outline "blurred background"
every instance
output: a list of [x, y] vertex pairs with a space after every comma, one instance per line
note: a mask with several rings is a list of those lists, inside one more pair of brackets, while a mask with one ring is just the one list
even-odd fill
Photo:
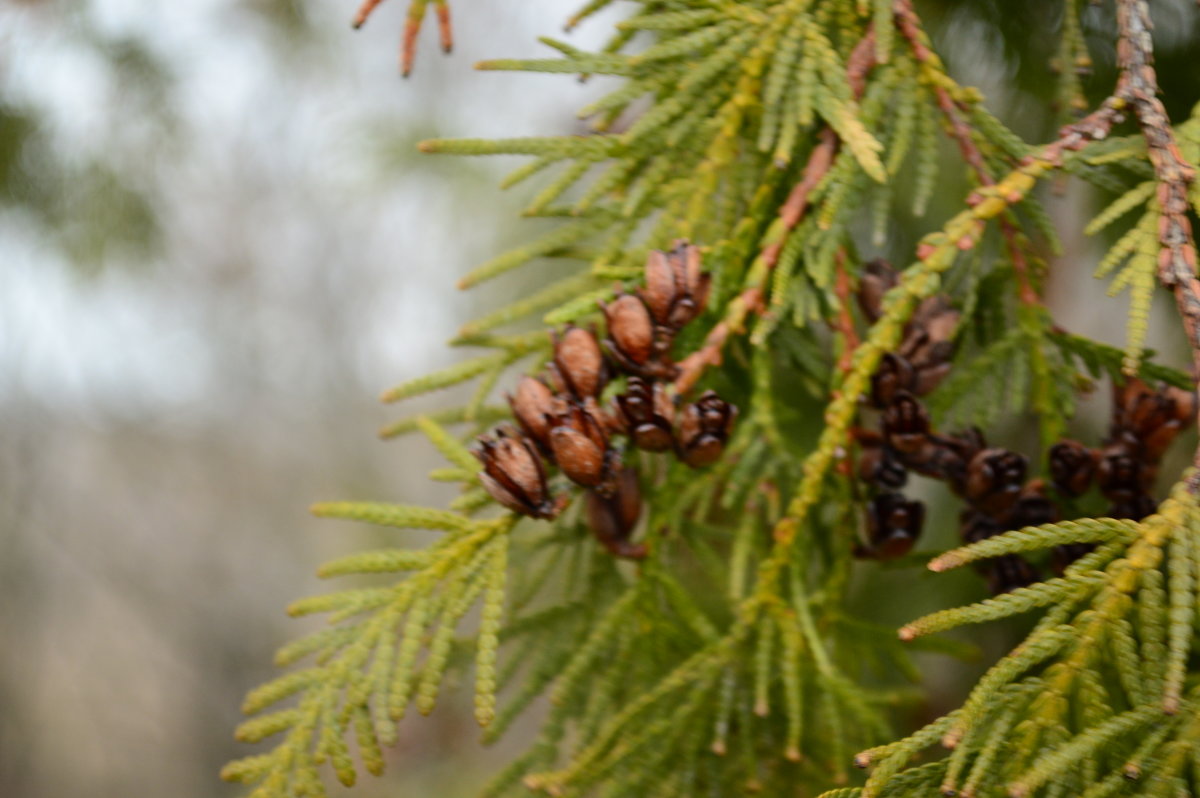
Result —
[[[442, 346], [477, 304], [492, 306], [520, 285], [468, 297], [454, 290], [455, 276], [529, 234], [514, 221], [520, 200], [494, 188], [512, 160], [437, 160], [416, 154], [415, 142], [434, 135], [501, 135], [574, 130], [573, 109], [598, 89], [568, 80], [473, 73], [472, 64], [485, 56], [527, 53], [536, 34], [559, 31], [565, 9], [552, 2], [524, 2], [458, 21], [456, 54], [441, 56], [433, 27], [423, 32], [416, 75], [401, 80], [396, 56], [407, 3], [386, 2], [359, 33], [349, 28], [357, 0], [197, 0], [152, 4], [130, 0], [0, 2], [0, 641], [0, 796], [234, 795], [215, 775], [224, 761], [253, 751], [231, 739], [244, 691], [273, 675], [271, 651], [306, 628], [284, 616], [286, 602], [326, 588], [313, 575], [321, 560], [371, 543], [363, 526], [314, 520], [306, 510], [315, 500], [351, 498], [441, 503], [424, 476], [435, 455], [416, 438], [384, 444], [374, 434], [386, 421], [424, 407], [384, 408], [375, 399], [383, 388], [466, 355]], [[450, 771], [444, 752], [478, 747], [472, 715], [448, 705], [425, 723], [411, 724], [389, 787], [368, 779], [362, 794], [465, 796], [503, 752], [461, 758]]]
[[[550, 0], [456, 5], [456, 53], [442, 57], [432, 25], [422, 32], [414, 77], [398, 78], [397, 51], [406, 3], [389, 0], [357, 34], [348, 27], [358, 0], [0, 0], [0, 796], [229, 796], [242, 792], [216, 780], [221, 763], [251, 751], [231, 740], [243, 692], [272, 675], [271, 651], [307, 628], [282, 613], [287, 601], [323, 589], [313, 572], [322, 559], [373, 543], [369, 529], [308, 517], [307, 505], [322, 499], [372, 499], [436, 503], [446, 498], [422, 476], [435, 457], [420, 440], [378, 443], [374, 431], [388, 420], [438, 404], [439, 396], [397, 411], [375, 403], [381, 389], [465, 355], [441, 346], [472, 313], [519, 294], [525, 276], [464, 296], [452, 286], [469, 267], [530, 236], [533, 223], [516, 221], [524, 194], [504, 195], [494, 185], [518, 160], [437, 159], [416, 154], [415, 142], [431, 136], [491, 136], [582, 132], [573, 112], [606, 87], [555, 76], [472, 72], [477, 59], [540, 53], [536, 35], [556, 35], [575, 4]], [[965, 81], [981, 85], [997, 113], [1031, 138], [1047, 138], [1056, 123], [1042, 113], [1059, 5], [999, 1], [926, 3], [943, 54]], [[428, 720], [406, 724], [387, 779], [366, 779], [354, 795], [466, 797], [522, 741], [519, 727], [506, 747], [483, 751], [459, 690], [460, 707], [447, 702]], [[1077, 285], [1096, 257], [1077, 233], [1093, 201], [1068, 190], [1052, 203], [1069, 249], [1049, 292], [1069, 328], [1120, 344], [1123, 303], [1103, 299], [1102, 285]], [[1180, 0], [1156, 6], [1176, 117], [1197, 100], [1194, 4]], [[579, 47], [595, 45], [625, 8], [618, 6], [570, 36]], [[1179, 346], [1169, 312], [1155, 332], [1160, 349]], [[1098, 55], [1095, 95], [1111, 84], [1111, 65]], [[942, 199], [957, 203], [963, 194], [955, 181]], [[1092, 22], [1105, 40], [1102, 8]]]

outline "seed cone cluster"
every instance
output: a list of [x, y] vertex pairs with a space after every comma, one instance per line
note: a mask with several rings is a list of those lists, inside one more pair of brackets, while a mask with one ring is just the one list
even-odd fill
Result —
[[[1061, 440], [1048, 451], [1049, 470], [1053, 486], [1065, 502], [1072, 502], [1083, 496], [1094, 483], [1109, 504], [1104, 515], [1114, 518], [1141, 520], [1155, 511], [1157, 503], [1152, 494], [1162, 457], [1176, 436], [1193, 423], [1197, 410], [1197, 394], [1171, 386], [1153, 389], [1140, 379], [1134, 378], [1113, 386], [1113, 409], [1109, 433], [1099, 448], [1089, 448], [1074, 440]], [[1059, 569], [1091, 549], [1085, 543], [1057, 547], [1054, 551], [1054, 565]]]
[[[688, 466], [705, 467], [720, 458], [738, 411], [711, 390], [683, 405], [671, 392], [669, 383], [679, 372], [670, 354], [677, 333], [704, 310], [711, 277], [702, 271], [699, 248], [680, 240], [671, 251], [653, 251], [646, 262], [644, 287], [633, 294], [621, 292], [609, 303], [599, 303], [605, 317], [606, 336], [602, 342], [593, 331], [572, 325], [553, 333], [553, 357], [542, 376], [524, 376], [508, 399], [517, 425], [500, 427], [492, 436], [481, 437], [474, 453], [484, 466], [479, 478], [491, 496], [510, 510], [535, 518], [552, 519], [570, 502], [566, 494], [554, 495], [548, 481], [548, 467], [555, 467], [572, 482], [586, 489], [586, 517], [595, 535], [615, 556], [643, 558], [646, 549], [630, 540], [642, 511], [638, 472], [622, 464], [621, 449], [614, 439], [622, 435], [633, 447], [651, 452], [671, 451]], [[624, 377], [623, 391], [614, 394], [607, 405], [601, 400], [607, 386]]]
[[[977, 427], [947, 435], [937, 432], [921, 399], [948, 374], [953, 348], [951, 337], [961, 315], [942, 297], [932, 297], [919, 306], [897, 350], [885, 356], [873, 377], [867, 403], [878, 412], [878, 428], [855, 430], [861, 450], [857, 465], [858, 475], [874, 492], [866, 507], [866, 541], [855, 550], [858, 557], [887, 560], [909, 553], [920, 534], [925, 514], [924, 505], [899, 493], [911, 472], [943, 481], [967, 504], [960, 517], [960, 536], [968, 544], [1008, 531], [1061, 520], [1094, 482], [1109, 502], [1109, 517], [1140, 519], [1154, 512], [1157, 505], [1151, 494], [1160, 459], [1171, 441], [1196, 415], [1196, 395], [1171, 387], [1153, 389], [1137, 378], [1114, 385], [1113, 418], [1108, 437], [1098, 450], [1068, 439], [1055, 444], [1048, 453], [1050, 480], [1028, 478], [1029, 459], [1023, 454], [990, 445]], [[1037, 582], [1042, 576], [1031, 562], [1018, 555], [1007, 555], [984, 561], [979, 567], [994, 594]], [[896, 273], [883, 261], [866, 265], [858, 296], [864, 315], [872, 322], [879, 318], [882, 295], [896, 283]], [[1057, 547], [1052, 554], [1051, 566], [1058, 572], [1090, 550], [1084, 544]]]
[[[925, 514], [924, 503], [906, 498], [899, 490], [905, 486], [910, 471], [937, 478], [948, 479], [965, 487], [969, 463], [983, 446], [980, 436], [940, 436], [932, 433], [929, 416], [919, 398], [933, 390], [946, 376], [954, 349], [951, 338], [960, 316], [942, 295], [926, 299], [915, 312], [896, 351], [885, 355], [872, 379], [867, 403], [879, 413], [879, 430], [857, 429], [855, 436], [862, 450], [857, 465], [858, 476], [875, 492], [867, 504], [867, 539], [855, 552], [862, 558], [891, 559], [910, 552], [921, 532]], [[859, 304], [867, 320], [873, 324], [882, 315], [882, 297], [898, 282], [896, 273], [885, 261], [878, 260], [865, 264], [858, 295]]]

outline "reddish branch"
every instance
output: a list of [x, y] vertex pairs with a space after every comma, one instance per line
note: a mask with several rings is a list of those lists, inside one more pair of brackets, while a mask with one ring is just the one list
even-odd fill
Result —
[[450, 10], [448, 3], [443, 2], [436, 6], [436, 12], [438, 20], [440, 42], [443, 52], [448, 53], [452, 51], [453, 47], [453, 33], [451, 21]]
[[867, 76], [876, 64], [875, 35], [874, 30], [868, 27], [864, 36], [857, 44], [847, 60], [847, 78], [854, 97], [856, 101], [860, 99], [865, 91]]
[[839, 249], [835, 255], [835, 279], [834, 290], [839, 302], [839, 306], [836, 326], [842, 337], [842, 351], [836, 367], [844, 374], [848, 374], [852, 369], [854, 351], [860, 345], [850, 308], [853, 300], [854, 287], [845, 263], [846, 258], [844, 249]]
[[[818, 142], [810, 154], [801, 179], [793, 188], [780, 210], [779, 215], [786, 230], [790, 232], [800, 222], [807, 210], [809, 196], [831, 167], [839, 146], [839, 140], [831, 128], [826, 127], [818, 135]], [[764, 256], [773, 268], [786, 239], [769, 246], [764, 252]]]
[[[402, 36], [400, 62], [402, 76], [406, 77], [411, 73], [415, 57], [417, 39], [423, 20], [428, 1], [414, 0], [410, 4]], [[450, 52], [453, 47], [453, 37], [449, 7], [445, 0], [437, 0], [436, 5], [441, 46], [444, 52]], [[383, 0], [364, 0], [351, 23], [355, 29], [360, 28]]]
[[[962, 107], [951, 95], [944, 85], [932, 84], [937, 103], [950, 126], [950, 130], [964, 160], [974, 171], [981, 185], [993, 186], [996, 182], [988, 170], [982, 154], [972, 137], [972, 129], [962, 116]], [[1020, 245], [1019, 230], [1007, 218], [1000, 218], [999, 223], [1017, 278], [1019, 299], [1026, 304], [1040, 304], [1040, 298], [1033, 286], [1030, 277], [1028, 262]], [[908, 42], [918, 62], [929, 65], [939, 60], [929, 47], [921, 25], [910, 0], [897, 0], [894, 6], [896, 24], [902, 35]]]
[[[766, 310], [764, 290], [769, 277], [789, 236], [807, 212], [811, 193], [830, 170], [840, 146], [840, 140], [831, 128], [826, 126], [818, 134], [818, 141], [811, 152], [800, 179], [790, 192], [779, 212], [782, 229], [774, 241], [763, 248], [759, 256], [764, 265], [759, 283], [746, 289], [731, 302], [726, 317], [711, 329], [702, 346], [678, 364], [680, 371], [674, 383], [677, 392], [684, 393], [692, 387], [707, 368], [721, 364], [723, 347], [731, 331], [741, 326], [747, 314], [762, 315]], [[866, 77], [875, 64], [874, 32], [869, 29], [856, 46], [847, 61], [847, 78], [856, 100], [865, 92]]]
[[[1158, 276], [1163, 285], [1173, 292], [1192, 351], [1194, 369], [1200, 375], [1200, 280], [1196, 278], [1197, 256], [1190, 223], [1187, 217], [1189, 184], [1195, 179], [1195, 170], [1181, 155], [1164, 107], [1158, 97], [1158, 85], [1153, 63], [1150, 17], [1146, 0], [1117, 0], [1117, 18], [1120, 37], [1117, 48], [1118, 64], [1123, 71], [1114, 96], [1132, 110], [1142, 130], [1157, 181], [1157, 201], [1160, 213], [1158, 235], [1160, 244]], [[1191, 492], [1200, 491], [1200, 474], [1189, 482]], [[1200, 449], [1194, 457], [1194, 463], [1200, 466]]]
[[722, 349], [732, 330], [741, 327], [746, 315], [751, 312], [761, 314], [765, 308], [762, 289], [758, 287], [749, 287], [730, 302], [725, 319], [719, 322], [709, 331], [702, 346], [677, 364], [679, 371], [673, 383], [676, 393], [683, 394], [692, 388], [708, 367], [721, 365], [722, 359]]
[[[1200, 375], [1200, 280], [1196, 278], [1197, 255], [1187, 214], [1189, 185], [1195, 178], [1195, 169], [1182, 158], [1170, 122], [1159, 98], [1154, 62], [1147, 0], [1117, 0], [1119, 38], [1117, 52], [1121, 74], [1113, 95], [1088, 117], [1062, 129], [1058, 140], [1022, 162], [1023, 167], [1036, 159], [1059, 165], [1067, 152], [1078, 150], [1089, 142], [1105, 138], [1127, 109], [1133, 112], [1143, 132], [1158, 184], [1157, 201], [1160, 212], [1158, 278], [1174, 295], [1193, 354], [1193, 367]], [[896, 0], [897, 21], [918, 59], [936, 58], [927, 48], [909, 0]], [[956, 123], [957, 109], [945, 89], [939, 89], [939, 102], [952, 125], [965, 158], [975, 166], [978, 162], [969, 154], [974, 148], [969, 128]], [[1200, 473], [1188, 484], [1191, 491], [1200, 492]], [[989, 185], [986, 171], [976, 167], [982, 182]], [[1009, 205], [1021, 197], [1001, 197]], [[1200, 449], [1193, 460], [1200, 467]], [[983, 196], [976, 196], [972, 202], [984, 201]], [[1020, 262], [1013, 260], [1020, 274]]]
[[360, 28], [375, 9], [384, 0], [364, 0], [357, 12], [352, 22], [353, 27], [356, 29]]

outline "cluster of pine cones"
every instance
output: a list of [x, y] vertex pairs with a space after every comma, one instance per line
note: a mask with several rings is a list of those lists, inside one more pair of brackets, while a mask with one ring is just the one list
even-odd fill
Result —
[[[932, 297], [919, 306], [897, 351], [885, 356], [873, 378], [868, 403], [879, 412], [878, 430], [855, 430], [862, 451], [857, 464], [859, 477], [875, 491], [867, 506], [866, 539], [855, 551], [860, 558], [892, 559], [910, 551], [920, 533], [925, 513], [923, 504], [900, 493], [910, 471], [944, 481], [967, 505], [960, 517], [960, 536], [968, 544], [1011, 530], [1054, 522], [1064, 517], [1063, 508], [1082, 496], [1094, 481], [1110, 504], [1108, 517], [1140, 519], [1154, 512], [1157, 504], [1151, 494], [1160, 459], [1169, 444], [1196, 414], [1196, 395], [1170, 386], [1155, 390], [1136, 378], [1114, 385], [1114, 412], [1109, 435], [1100, 449], [1090, 449], [1071, 439], [1056, 443], [1049, 452], [1050, 486], [1041, 478], [1028, 479], [1029, 459], [1020, 453], [989, 445], [976, 427], [949, 435], [936, 432], [919, 397], [931, 391], [947, 374], [953, 349], [950, 339], [961, 315], [942, 297]], [[988, 559], [979, 566], [994, 594], [1038, 582], [1041, 576], [1033, 564], [1017, 554]], [[869, 321], [878, 319], [882, 295], [896, 283], [896, 274], [885, 262], [868, 263], [859, 290], [859, 302]], [[1051, 565], [1058, 573], [1090, 549], [1081, 544], [1055, 548]]]
[[[680, 407], [667, 386], [679, 371], [670, 356], [677, 333], [704, 310], [711, 277], [702, 271], [699, 248], [680, 240], [670, 252], [652, 251], [645, 266], [645, 286], [635, 294], [621, 293], [609, 304], [601, 303], [608, 336], [601, 342], [593, 331], [572, 325], [553, 335], [554, 355], [543, 377], [523, 376], [509, 400], [518, 428], [503, 426], [491, 436], [481, 437], [474, 453], [484, 466], [479, 479], [493, 498], [512, 511], [535, 518], [552, 519], [570, 502], [567, 494], [553, 495], [547, 480], [546, 464], [557, 467], [569, 480], [585, 488], [587, 517], [594, 534], [614, 555], [632, 558], [645, 557], [644, 547], [629, 540], [642, 510], [637, 472], [622, 465], [620, 449], [613, 445], [613, 436], [624, 435], [634, 447], [653, 452], [673, 451], [680, 460], [692, 467], [708, 466], [721, 456], [738, 410], [711, 391]], [[614, 396], [609, 407], [601, 406], [600, 396], [611, 379], [626, 376], [624, 391]]]
[[[1193, 423], [1197, 410], [1197, 394], [1168, 385], [1155, 390], [1136, 377], [1113, 386], [1113, 410], [1109, 433], [1100, 448], [1089, 448], [1074, 440], [1062, 440], [1050, 448], [1048, 455], [1050, 476], [1055, 489], [1065, 502], [1071, 502], [1083, 496], [1094, 483], [1109, 504], [1104, 515], [1113, 518], [1139, 520], [1153, 513], [1157, 505], [1152, 494], [1162, 456], [1178, 434]], [[1085, 543], [1056, 548], [1056, 560], [1072, 561], [1088, 551]]]

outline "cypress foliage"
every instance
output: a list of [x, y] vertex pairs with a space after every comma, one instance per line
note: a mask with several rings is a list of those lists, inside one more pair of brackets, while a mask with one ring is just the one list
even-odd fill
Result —
[[[1172, 126], [1158, 97], [1146, 0], [1117, 0], [1113, 41], [1120, 73], [1106, 100], [1088, 110], [1077, 69], [1062, 69], [1058, 97], [1073, 117], [1049, 143], [1027, 143], [987, 111], [980, 93], [949, 75], [910, 0], [639, 0], [597, 53], [545, 38], [551, 57], [486, 61], [479, 69], [617, 76], [613, 90], [579, 112], [594, 132], [580, 136], [433, 140], [420, 144], [427, 153], [530, 156], [504, 183], [542, 181], [525, 215], [557, 219], [551, 231], [470, 271], [459, 285], [477, 287], [549, 256], [562, 263], [561, 280], [466, 325], [454, 343], [486, 353], [387, 391], [388, 402], [472, 381], [479, 387], [469, 404], [390, 424], [383, 437], [424, 433], [447, 461], [432, 477], [462, 485], [450, 510], [370, 503], [318, 503], [315, 514], [437, 533], [427, 548], [364, 551], [325, 564], [321, 576], [365, 575], [376, 582], [294, 602], [291, 614], [328, 613], [332, 626], [281, 648], [276, 661], [293, 669], [249, 694], [238, 739], [275, 746], [225, 766], [224, 777], [252, 785], [255, 798], [324, 795], [324, 770], [352, 785], [361, 769], [376, 775], [409, 707], [431, 712], [449, 672], [474, 672], [475, 715], [490, 743], [541, 695], [550, 700], [538, 739], [487, 786], [484, 795], [666, 796], [824, 793], [825, 798], [889, 796], [1181, 796], [1200, 792], [1200, 700], [1192, 657], [1200, 584], [1200, 471], [1182, 473], [1161, 505], [1149, 497], [1163, 448], [1195, 418], [1194, 377], [1144, 352], [1150, 301], [1160, 286], [1173, 295], [1194, 357], [1200, 360], [1200, 291], [1189, 215], [1199, 209], [1200, 113]], [[933, 555], [929, 570], [983, 567], [998, 595], [888, 628], [850, 610], [851, 578], [863, 557], [909, 565], [924, 509], [894, 492], [910, 471], [946, 480], [970, 510], [962, 547]], [[1114, 293], [1130, 290], [1127, 347], [1118, 350], [1057, 327], [1040, 294], [1058, 239], [1039, 197], [1064, 174], [1119, 192], [1085, 229], [1089, 235], [1133, 218], [1095, 268]], [[969, 657], [969, 646], [929, 634], [1024, 613], [1034, 620], [1026, 639], [989, 669], [958, 708], [917, 730], [903, 725], [919, 701], [912, 649]], [[1047, 478], [1025, 482], [1025, 462], [972, 433], [938, 434], [955, 422], [989, 426], [1004, 415], [1033, 414], [1045, 448], [1060, 440], [1080, 385], [1114, 383], [1114, 430], [1098, 450], [1072, 444], [1032, 463]], [[605, 471], [617, 481], [609, 456], [636, 470], [619, 484], [583, 482], [579, 456], [534, 439], [539, 418], [562, 430], [577, 422], [523, 415], [515, 366], [534, 373], [552, 361], [543, 399], [599, 419]], [[969, 173], [973, 188], [909, 252], [897, 273], [863, 261], [897, 214], [929, 215], [944, 170]], [[607, 331], [609, 387], [580, 390], [578, 359], [554, 341], [598, 323]], [[1090, 65], [1080, 0], [1066, 0], [1057, 59], [1082, 69]], [[404, 35], [403, 72], [411, 70], [415, 37], [431, 4], [451, 45], [447, 3], [412, 0]], [[472, 452], [471, 438], [511, 413], [491, 401], [495, 386], [511, 386], [520, 426]], [[653, 314], [653, 357], [618, 307]], [[665, 399], [629, 421], [636, 380]], [[1025, 556], [1052, 551], [1061, 575], [1040, 580]], [[659, 314], [660, 297], [690, 302], [686, 325]], [[572, 27], [610, 3], [592, 0], [569, 19]], [[530, 318], [560, 333], [510, 331]], [[654, 432], [676, 456], [643, 445]], [[700, 257], [705, 278], [678, 264]], [[1088, 490], [1093, 473], [1108, 510]]]

